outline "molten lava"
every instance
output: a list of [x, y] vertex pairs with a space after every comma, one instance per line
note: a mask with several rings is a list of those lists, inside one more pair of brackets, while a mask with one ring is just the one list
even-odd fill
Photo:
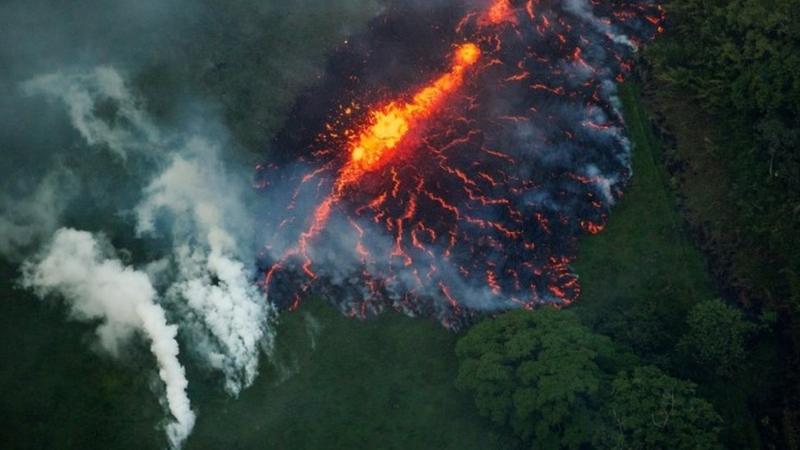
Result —
[[300, 237], [297, 248], [288, 251], [285, 258], [299, 253], [304, 258], [303, 271], [312, 278], [317, 277], [311, 268], [312, 262], [308, 252], [311, 242], [325, 227], [330, 217], [333, 207], [340, 199], [349, 185], [357, 182], [364, 173], [374, 170], [387, 160], [413, 127], [429, 117], [438, 109], [448, 96], [462, 85], [466, 70], [477, 63], [482, 52], [474, 43], [464, 43], [456, 49], [450, 70], [414, 95], [412, 101], [405, 103], [392, 102], [384, 108], [370, 114], [371, 118], [370, 122], [351, 144], [349, 160], [341, 171], [332, 193], [319, 204], [314, 213], [311, 225]]
[[482, 52], [474, 43], [467, 43], [458, 47], [453, 58], [451, 69], [445, 74], [415, 94], [411, 102], [403, 103], [392, 102], [385, 107], [370, 114], [370, 124], [352, 142], [350, 150], [351, 159], [342, 171], [337, 190], [344, 188], [346, 184], [354, 182], [365, 172], [376, 169], [391, 156], [392, 151], [397, 147], [416, 124], [428, 118], [437, 110], [450, 94], [461, 86], [467, 69], [477, 63]]
[[509, 0], [494, 0], [492, 4], [486, 12], [483, 18], [483, 22], [486, 23], [495, 25], [507, 22], [516, 23], [516, 18], [514, 10], [511, 5]]

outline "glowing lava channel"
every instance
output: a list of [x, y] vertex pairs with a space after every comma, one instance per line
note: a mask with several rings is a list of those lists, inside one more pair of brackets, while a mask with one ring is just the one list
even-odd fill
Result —
[[475, 44], [467, 43], [457, 48], [451, 70], [415, 94], [411, 102], [403, 103], [392, 102], [382, 109], [371, 113], [370, 125], [357, 136], [350, 145], [350, 160], [343, 169], [336, 186], [336, 192], [339, 192], [349, 184], [355, 182], [366, 172], [379, 168], [393, 153], [415, 124], [430, 117], [441, 105], [446, 98], [463, 84], [464, 76], [467, 69], [477, 63], [481, 55], [481, 51]]
[[365, 173], [377, 169], [393, 155], [398, 146], [415, 126], [432, 116], [441, 106], [447, 98], [463, 84], [466, 71], [477, 63], [481, 55], [481, 51], [478, 46], [472, 43], [464, 43], [456, 49], [450, 70], [432, 83], [416, 93], [411, 101], [406, 103], [392, 102], [383, 108], [371, 113], [369, 124], [355, 138], [349, 146], [350, 159], [342, 169], [331, 194], [315, 209], [311, 226], [301, 234], [297, 249], [288, 253], [286, 258], [300, 252], [304, 259], [303, 271], [312, 278], [316, 277], [311, 268], [312, 263], [308, 252], [309, 242], [324, 230], [334, 206], [339, 200], [348, 186], [357, 182]]

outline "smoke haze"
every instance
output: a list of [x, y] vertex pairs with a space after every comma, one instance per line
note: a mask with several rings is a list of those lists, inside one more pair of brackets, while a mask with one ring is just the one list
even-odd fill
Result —
[[117, 356], [136, 335], [148, 341], [159, 368], [169, 420], [166, 431], [170, 446], [181, 447], [196, 420], [187, 395], [188, 380], [180, 359], [219, 374], [220, 386], [236, 396], [257, 377], [260, 357], [271, 353], [276, 315], [258, 288], [255, 261], [259, 245], [253, 221], [252, 164], [267, 152], [270, 134], [280, 127], [296, 93], [314, 80], [320, 71], [327, 47], [345, 39], [382, 9], [377, 1], [225, 2], [172, 0], [118, 1], [81, 0], [69, 3], [38, 0], [4, 2], [0, 7], [0, 61], [5, 69], [0, 76], [0, 140], [4, 157], [0, 165], [0, 257], [24, 265], [20, 284], [46, 299], [64, 299], [74, 320], [98, 322], [97, 339], [104, 351]]

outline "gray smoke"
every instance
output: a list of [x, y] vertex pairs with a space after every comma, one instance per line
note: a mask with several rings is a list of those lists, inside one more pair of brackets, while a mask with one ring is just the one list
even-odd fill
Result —
[[[235, 230], [250, 221], [247, 210], [233, 193], [242, 192], [243, 186], [234, 178], [227, 176], [218, 156], [217, 148], [202, 139], [192, 139], [186, 145], [187, 150], [174, 157], [167, 169], [146, 188], [144, 201], [137, 207], [137, 229], [140, 234], [155, 234], [158, 215], [167, 217], [175, 247], [173, 260], [178, 270], [177, 281], [169, 288], [168, 295], [173, 300], [184, 300], [188, 308], [202, 323], [189, 323], [204, 348], [202, 354], [212, 366], [222, 370], [226, 376], [226, 389], [234, 395], [252, 383], [258, 372], [259, 345], [271, 350], [273, 335], [269, 326], [270, 318], [274, 313], [254, 283], [255, 275], [242, 261], [253, 261], [252, 255], [242, 248], [240, 236], [249, 237], [253, 229]], [[250, 238], [244, 242], [255, 242]]]
[[571, 13], [589, 23], [596, 29], [610, 38], [616, 43], [626, 45], [635, 50], [638, 48], [636, 44], [630, 40], [627, 36], [621, 33], [611, 25], [605, 22], [593, 14], [591, 6], [586, 0], [566, 0], [564, 3], [564, 8]]
[[[147, 120], [146, 116], [140, 109], [120, 74], [113, 67], [99, 66], [88, 72], [65, 73], [61, 72], [39, 76], [23, 84], [22, 90], [29, 95], [44, 95], [50, 99], [59, 100], [65, 105], [72, 124], [90, 146], [104, 145], [118, 157], [126, 159], [131, 150], [153, 151], [158, 150], [151, 146], [159, 141], [157, 128]], [[114, 122], [125, 122], [127, 126], [118, 126], [97, 116], [97, 100], [110, 100], [114, 102], [115, 112]]]
[[48, 239], [59, 226], [65, 207], [66, 200], [74, 196], [77, 185], [74, 175], [66, 169], [54, 169], [37, 181], [38, 185], [24, 184], [20, 190], [24, 192], [21, 196], [8, 192], [0, 197], [0, 255], [15, 261], [23, 258], [32, 247]]
[[188, 384], [183, 367], [178, 358], [177, 326], [168, 324], [164, 310], [156, 302], [156, 292], [146, 274], [124, 265], [90, 233], [71, 229], [60, 229], [55, 234], [52, 242], [41, 255], [27, 262], [23, 267], [23, 285], [33, 290], [41, 299], [56, 293], [65, 299], [69, 306], [72, 318], [84, 322], [101, 321], [96, 331], [101, 346], [114, 356], [119, 356], [122, 347], [137, 333], [142, 333], [151, 343], [151, 350], [159, 366], [159, 375], [166, 387], [166, 403], [174, 420], [166, 426], [170, 444], [175, 448], [179, 448], [191, 432], [196, 420], [186, 390]]
[[[36, 77], [22, 85], [26, 94], [42, 96], [64, 108], [74, 128], [89, 146], [107, 152], [131, 170], [161, 170], [153, 177], [133, 175], [134, 180], [142, 180], [138, 205], [119, 205], [118, 213], [132, 218], [139, 236], [166, 240], [171, 243], [168, 254], [148, 265], [148, 272], [159, 280], [168, 280], [162, 288], [163, 298], [194, 346], [193, 351], [211, 367], [224, 373], [226, 390], [235, 395], [252, 383], [257, 375], [260, 351], [271, 352], [273, 336], [271, 324], [274, 314], [255, 284], [256, 276], [250, 262], [254, 260], [252, 226], [245, 200], [248, 191], [245, 181], [248, 177], [223, 163], [220, 157], [222, 143], [197, 131], [200, 126], [177, 130], [167, 130], [157, 127], [115, 67], [101, 66], [88, 71], [59, 72]], [[167, 402], [178, 421], [166, 428], [172, 445], [179, 446], [190, 432], [194, 416], [189, 417], [188, 399], [178, 401], [175, 386], [183, 386], [183, 398], [187, 380], [166, 357], [172, 352], [176, 355], [175, 327], [158, 328], [162, 321], [166, 327], [164, 311], [154, 303], [156, 292], [146, 274], [127, 270], [118, 261], [101, 259], [89, 234], [62, 231], [56, 233], [50, 255], [38, 264], [30, 263], [24, 283], [42, 293], [61, 293], [79, 312], [90, 311], [80, 318], [104, 318], [106, 323], [97, 330], [105, 347], [114, 353], [119, 341], [127, 340], [133, 331], [140, 329], [153, 339], [153, 351], [162, 366], [162, 377], [167, 385]], [[16, 215], [51, 226], [59, 221], [55, 214], [42, 218], [38, 210], [57, 202], [52, 187], [45, 181], [34, 194], [38, 206]], [[48, 279], [45, 274], [69, 264], [89, 263], [86, 269], [67, 279]], [[101, 279], [117, 269], [123, 274], [111, 285]], [[97, 106], [104, 102], [113, 105], [110, 118]], [[170, 333], [174, 349], [167, 348], [159, 337]], [[25, 236], [17, 236], [11, 243], [22, 242]], [[95, 289], [98, 283], [106, 283], [103, 290]]]

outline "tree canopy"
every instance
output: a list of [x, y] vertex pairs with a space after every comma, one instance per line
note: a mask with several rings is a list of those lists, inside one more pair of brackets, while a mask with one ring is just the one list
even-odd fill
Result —
[[572, 312], [544, 309], [536, 311], [514, 311], [479, 323], [458, 343], [456, 351], [461, 361], [457, 385], [473, 393], [480, 412], [498, 424], [510, 426], [523, 441], [530, 442], [541, 448], [577, 448], [591, 440], [598, 420], [595, 405], [605, 375], [600, 360], [611, 355], [613, 348], [609, 339], [592, 333], [580, 324]]
[[722, 421], [709, 402], [695, 396], [696, 384], [670, 377], [654, 366], [648, 366], [621, 372], [614, 380], [612, 394], [607, 406], [610, 422], [610, 433], [602, 446], [612, 448], [639, 449], [700, 450], [721, 448], [718, 437]]
[[584, 448], [689, 449], [717, 449], [721, 420], [709, 402], [696, 397], [693, 383], [672, 378], [654, 367], [626, 368], [627, 360], [621, 357], [608, 337], [596, 334], [581, 324], [574, 312], [545, 308], [537, 311], [513, 311], [482, 321], [471, 329], [457, 344], [456, 351], [460, 361], [457, 386], [473, 394], [479, 411], [500, 426], [510, 428], [522, 442], [535, 448]]
[[659, 39], [646, 49], [646, 58], [659, 82], [695, 99], [717, 118], [724, 129], [733, 131], [744, 144], [727, 142], [718, 151], [725, 154], [733, 180], [731, 198], [736, 204], [740, 218], [737, 224], [743, 228], [742, 238], [759, 249], [753, 256], [764, 261], [765, 273], [775, 273], [758, 288], [768, 291], [767, 297], [775, 298], [779, 307], [789, 306], [795, 312], [800, 311], [800, 251], [796, 237], [800, 232], [800, 133], [800, 5], [796, 0], [672, 0], [667, 5], [667, 11], [672, 20], [665, 38]]
[[730, 306], [720, 300], [716, 299], [698, 303], [691, 309], [687, 318], [688, 330], [679, 343], [679, 347], [691, 360], [709, 371], [718, 375], [729, 375], [737, 371], [745, 361], [746, 353], [746, 344], [748, 336], [755, 329], [754, 325], [746, 320], [740, 310]]

